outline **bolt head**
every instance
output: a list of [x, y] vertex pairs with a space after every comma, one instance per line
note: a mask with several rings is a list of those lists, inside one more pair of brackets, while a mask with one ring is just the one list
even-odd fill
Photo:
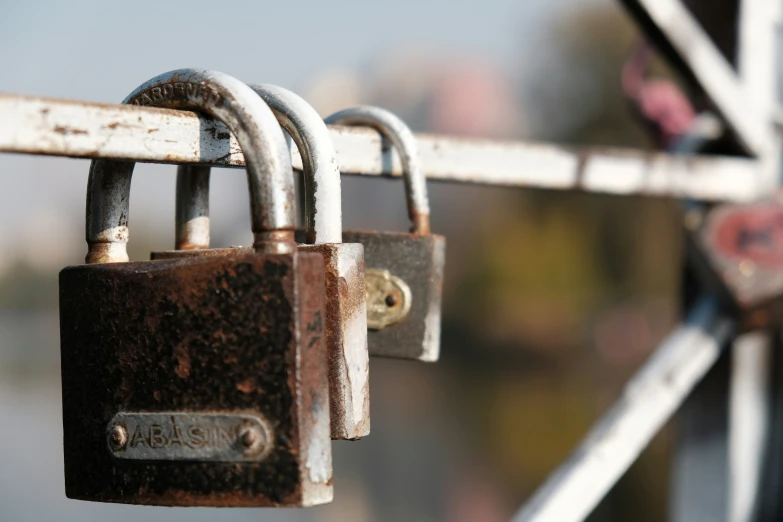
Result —
[[245, 429], [242, 435], [242, 442], [244, 446], [249, 447], [255, 444], [258, 438], [258, 434], [256, 430], [250, 429]]
[[264, 450], [266, 443], [266, 435], [260, 431], [258, 427], [254, 426], [245, 426], [240, 429], [238, 436], [238, 441], [242, 448], [243, 453], [248, 456], [254, 455]]
[[124, 426], [119, 425], [115, 425], [111, 430], [109, 434], [109, 444], [112, 449], [116, 451], [124, 449], [127, 443], [128, 439], [128, 435], [127, 431]]

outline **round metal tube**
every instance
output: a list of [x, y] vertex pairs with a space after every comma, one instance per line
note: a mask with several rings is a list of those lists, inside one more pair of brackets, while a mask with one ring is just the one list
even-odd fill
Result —
[[[341, 187], [339, 167], [334, 147], [327, 127], [319, 115], [304, 99], [284, 88], [265, 84], [250, 86], [271, 108], [281, 126], [289, 133], [296, 144], [302, 158], [305, 190], [305, 221], [306, 243], [311, 244], [342, 243]], [[180, 220], [177, 224], [177, 238], [176, 249], [208, 248], [209, 223], [208, 212], [208, 177], [206, 183], [186, 182], [179, 179], [192, 177], [196, 167], [183, 167], [178, 173], [177, 215]], [[201, 247], [205, 236], [208, 242]], [[207, 230], [204, 237], [204, 226]]]
[[202, 165], [180, 165], [177, 170], [176, 189], [175, 223], [176, 245], [176, 250], [193, 250], [210, 248], [209, 197], [210, 167]]
[[342, 243], [341, 183], [339, 166], [335, 149], [328, 128], [315, 109], [301, 97], [286, 89], [271, 84], [249, 85], [269, 106], [276, 116], [281, 126], [289, 133], [296, 144], [302, 158], [306, 194], [305, 219], [306, 242], [310, 244]]
[[[255, 92], [237, 79], [222, 73], [198, 69], [180, 69], [160, 75], [145, 83], [132, 92], [122, 103], [176, 109], [190, 109], [209, 114], [224, 123], [237, 139], [246, 160], [251, 209], [251, 224], [254, 236], [254, 247], [257, 252], [274, 253], [290, 253], [296, 249], [293, 237], [295, 218], [293, 203], [294, 193], [294, 179], [284, 135], [271, 110]], [[93, 160], [88, 183], [86, 237], [89, 248], [86, 263], [127, 262], [128, 220], [130, 184], [134, 163], [104, 160]]]
[[427, 189], [426, 179], [420, 160], [416, 140], [412, 132], [400, 118], [385, 109], [369, 106], [359, 106], [340, 111], [331, 115], [324, 120], [328, 124], [355, 126], [368, 126], [373, 128], [390, 140], [399, 153], [402, 165], [408, 212], [412, 224], [411, 232], [417, 235], [428, 235], [430, 231], [430, 213]]

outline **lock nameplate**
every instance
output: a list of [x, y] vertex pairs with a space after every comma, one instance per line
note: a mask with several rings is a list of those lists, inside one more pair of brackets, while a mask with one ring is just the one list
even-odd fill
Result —
[[264, 419], [256, 414], [178, 412], [136, 413], [122, 412], [115, 415], [107, 426], [107, 442], [110, 451], [116, 458], [138, 460], [177, 460], [235, 462], [256, 462], [264, 459], [273, 447], [272, 431]]

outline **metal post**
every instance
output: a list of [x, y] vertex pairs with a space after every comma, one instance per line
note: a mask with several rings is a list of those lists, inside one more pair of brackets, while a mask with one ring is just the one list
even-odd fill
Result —
[[752, 522], [757, 510], [758, 493], [760, 486], [762, 465], [764, 461], [768, 428], [770, 369], [772, 343], [770, 331], [759, 331], [737, 337], [732, 346], [732, 362], [731, 381], [729, 393], [729, 469], [728, 522]]
[[[750, 522], [755, 520], [758, 509], [760, 485], [766, 453], [771, 407], [770, 377], [773, 354], [772, 331], [759, 331], [744, 335], [736, 339], [732, 348], [732, 374], [730, 386], [729, 433], [729, 474], [730, 480], [728, 522]], [[781, 142], [772, 122], [776, 104], [776, 61], [775, 57], [776, 33], [781, 13], [781, 2], [777, 0], [741, 0], [739, 5], [738, 72], [749, 103], [754, 106], [754, 112], [760, 120], [767, 136], [766, 146], [758, 155], [760, 171], [773, 188], [780, 185], [780, 164]]]

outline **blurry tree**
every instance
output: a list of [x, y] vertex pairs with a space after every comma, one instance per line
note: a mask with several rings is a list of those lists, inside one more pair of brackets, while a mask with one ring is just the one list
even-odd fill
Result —
[[[468, 389], [484, 391], [470, 402], [483, 429], [476, 430], [477, 446], [484, 449], [495, 470], [517, 487], [518, 501], [529, 495], [574, 447], [596, 417], [616, 398], [622, 384], [672, 326], [676, 314], [681, 248], [676, 204], [665, 200], [540, 191], [518, 191], [509, 205], [496, 206], [482, 215], [478, 242], [468, 254], [460, 286], [451, 289], [447, 305], [450, 330], [448, 350], [464, 361], [485, 361], [485, 366], [465, 365], [462, 378], [478, 381]], [[621, 92], [620, 71], [639, 33], [617, 6], [591, 5], [570, 12], [557, 21], [547, 41], [552, 62], [539, 65], [542, 74], [535, 76], [530, 90], [522, 93], [533, 137], [572, 145], [621, 146], [648, 149], [652, 146]], [[593, 515], [592, 520], [656, 521], [665, 518], [667, 473], [668, 434], [663, 433]], [[670, 74], [658, 62], [653, 74]]]

